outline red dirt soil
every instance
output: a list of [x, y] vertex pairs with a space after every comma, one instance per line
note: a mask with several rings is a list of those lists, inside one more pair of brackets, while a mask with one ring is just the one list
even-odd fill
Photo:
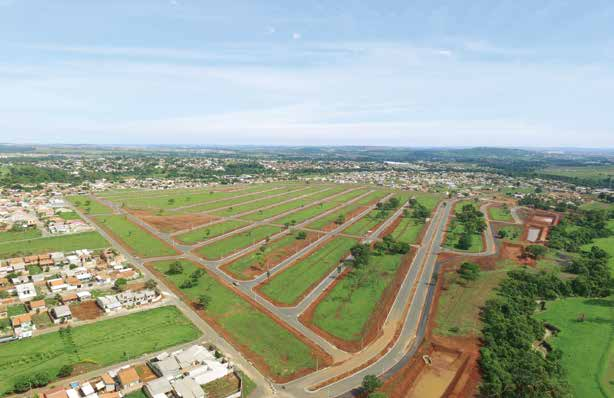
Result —
[[261, 268], [257, 261], [254, 261], [250, 267], [244, 270], [242, 274], [234, 273], [230, 268], [233, 264], [246, 256], [250, 256], [255, 251], [251, 251], [235, 260], [221, 266], [220, 269], [229, 275], [240, 280], [251, 280], [266, 272], [266, 270], [274, 267], [286, 259], [309, 245], [319, 238], [322, 234], [313, 232], [307, 232], [307, 237], [304, 239], [295, 239], [291, 245], [281, 247], [267, 254], [266, 257], [264, 266]]
[[[165, 285], [176, 294], [185, 302], [191, 305], [194, 311], [225, 339], [237, 349], [260, 370], [268, 377], [277, 383], [286, 383], [311, 373], [317, 369], [303, 369], [290, 376], [280, 376], [273, 374], [268, 366], [260, 356], [254, 352], [247, 346], [238, 342], [219, 324], [215, 318], [211, 317], [195, 303], [190, 300], [178, 287], [171, 283]], [[242, 298], [282, 327], [295, 336], [310, 348], [314, 357], [318, 358], [318, 363], [320, 368], [326, 367], [332, 364], [332, 358], [313, 342], [287, 325], [260, 304], [251, 299], [240, 291], [235, 289], [217, 276], [199, 264], [191, 262], [197, 267], [204, 270], [207, 274]], [[165, 276], [156, 270], [152, 262], [143, 264], [153, 273], [162, 280], [166, 281]]]
[[70, 305], [70, 310], [75, 318], [79, 320], [91, 320], [96, 319], [103, 315], [103, 312], [100, 308], [95, 301], [87, 301], [82, 303], [74, 304]]
[[168, 216], [154, 215], [147, 211], [131, 209], [129, 212], [140, 219], [162, 232], [171, 233], [191, 228], [195, 228], [201, 225], [206, 224], [219, 219], [219, 217], [206, 214], [192, 214]]

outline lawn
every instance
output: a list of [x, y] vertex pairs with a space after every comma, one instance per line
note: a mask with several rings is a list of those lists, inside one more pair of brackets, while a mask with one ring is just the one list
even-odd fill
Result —
[[509, 225], [502, 227], [498, 228], [498, 232], [501, 231], [505, 231], [506, 236], [505, 236], [504, 240], [511, 242], [519, 242], [523, 232], [523, 227], [518, 225]]
[[298, 261], [282, 271], [273, 276], [270, 280], [261, 286], [260, 291], [267, 296], [277, 302], [289, 305], [295, 304], [304, 294], [308, 293], [309, 289], [316, 284], [332, 271], [349, 252], [350, 248], [357, 243], [354, 239], [343, 237], [336, 237], [313, 251], [306, 257]]
[[425, 225], [425, 223], [419, 221], [413, 218], [407, 217], [403, 217], [397, 226], [391, 234], [394, 239], [398, 241], [404, 242], [410, 244], [415, 244], [421, 232]]
[[346, 341], [358, 341], [364, 333], [368, 321], [376, 310], [386, 288], [391, 284], [402, 261], [402, 255], [383, 255], [381, 256], [372, 256], [369, 264], [364, 268], [355, 268], [342, 279], [315, 308], [312, 320], [314, 325], [330, 334]]
[[[599, 247], [607, 252], [610, 256], [608, 263], [611, 272], [614, 277], [614, 235], [604, 238], [593, 239], [593, 243], [586, 245], [581, 248], [584, 250], [589, 250], [594, 245]], [[614, 220], [609, 220], [608, 225], [608, 229], [614, 231]]]
[[270, 198], [265, 198], [254, 202], [241, 204], [218, 210], [209, 212], [211, 214], [221, 216], [231, 216], [257, 210], [263, 207], [274, 205], [282, 201], [289, 200], [294, 198], [323, 190], [323, 187], [312, 187], [306, 188], [298, 188], [285, 194]]
[[73, 220], [80, 220], [81, 218], [76, 212], [72, 211], [68, 212], [62, 212], [57, 214], [59, 217], [63, 219], [68, 221]]
[[111, 214], [112, 210], [98, 201], [84, 195], [70, 196], [65, 198], [77, 208], [87, 214]]
[[[561, 331], [548, 341], [563, 352], [562, 365], [567, 373], [567, 378], [575, 397], [614, 397], [614, 297], [596, 299], [576, 298], [568, 298], [547, 303], [546, 310], [536, 316], [556, 326]], [[586, 319], [582, 322], [577, 319], [582, 313]]]
[[27, 310], [24, 304], [16, 304], [12, 305], [7, 306], [7, 313], [9, 318], [19, 315], [24, 314], [28, 311]]
[[160, 350], [194, 340], [201, 335], [200, 331], [183, 316], [176, 307], [161, 307], [87, 325], [70, 328], [70, 332], [54, 332], [23, 340], [0, 344], [0, 395], [7, 392], [11, 389], [16, 378], [23, 375], [29, 375], [39, 372], [45, 372], [54, 380], [58, 371], [63, 365], [80, 365], [92, 370], [135, 358], [143, 354]]
[[[290, 376], [305, 369], [313, 369], [316, 365], [316, 359], [310, 348], [293, 334], [278, 324], [228, 287], [224, 285], [207, 273], [199, 277], [194, 286], [181, 290], [189, 300], [197, 301], [201, 295], [207, 295], [210, 301], [205, 311], [206, 317], [211, 319], [213, 326], [224, 331], [225, 335], [234, 343], [248, 348], [248, 352], [242, 348], [243, 353], [258, 363], [263, 360], [273, 376]], [[159, 272], [164, 273], [166, 278], [176, 286], [181, 286], [195, 270], [201, 269], [189, 261], [182, 261], [183, 270], [182, 274], [167, 275], [171, 261], [153, 263], [154, 268]]]
[[489, 207], [488, 210], [489, 216], [491, 220], [508, 222], [513, 220], [510, 209], [506, 207]]
[[259, 249], [239, 258], [231, 263], [223, 266], [223, 270], [227, 272], [237, 279], [246, 280], [251, 279], [256, 276], [275, 266], [285, 259], [317, 239], [318, 235], [314, 233], [308, 233], [304, 239], [297, 239], [298, 232], [296, 231], [260, 247]]
[[204, 258], [209, 259], [217, 259], [225, 257], [239, 250], [248, 246], [259, 242], [267, 238], [280, 232], [281, 228], [276, 226], [266, 225], [262, 225], [209, 244], [202, 247], [197, 250], [197, 253]]
[[[373, 210], [356, 222], [344, 230], [345, 233], [361, 236], [373, 231], [377, 226], [393, 215], [398, 208], [398, 207], [394, 209], [383, 211], [376, 209]], [[395, 192], [394, 197], [398, 198], [400, 202], [400, 206], [407, 202], [410, 194], [406, 192], [396, 193]]]
[[174, 249], [155, 237], [145, 230], [130, 221], [124, 215], [110, 215], [108, 216], [96, 216], [95, 219], [97, 223], [105, 229], [109, 231], [116, 237], [123, 242], [127, 248], [140, 257], [152, 257], [178, 254]]
[[269, 196], [282, 194], [288, 192], [284, 189], [280, 189], [279, 187], [271, 187], [268, 189], [250, 194], [243, 193], [239, 192], [235, 195], [223, 200], [218, 200], [211, 202], [206, 202], [202, 204], [193, 205], [183, 209], [177, 209], [176, 212], [188, 213], [204, 212], [217, 209], [221, 209], [253, 200], [255, 200]]
[[290, 214], [277, 219], [273, 222], [276, 224], [285, 224], [294, 225], [302, 223], [305, 221], [317, 216], [338, 206], [339, 206], [339, 203], [335, 201], [329, 201], [294, 212]]
[[[464, 251], [456, 247], [459, 238], [464, 231], [462, 224], [452, 220], [449, 225], [447, 230], [446, 237], [445, 246], [448, 248], [459, 251]], [[467, 252], [474, 253], [478, 253], [484, 250], [482, 238], [482, 234], [471, 234], [471, 244]]]
[[479, 318], [481, 309], [487, 300], [495, 295], [494, 290], [506, 276], [510, 266], [503, 265], [492, 271], [482, 271], [478, 279], [470, 282], [463, 281], [456, 272], [450, 272], [444, 273], [443, 287], [437, 307], [435, 334], [442, 335], [479, 336], [481, 332], [481, 323]]
[[339, 216], [343, 216], [347, 219], [351, 213], [355, 211], [361, 207], [366, 206], [386, 196], [389, 193], [385, 191], [375, 191], [371, 193], [347, 206], [346, 206], [339, 210], [319, 219], [308, 225], [308, 228], [317, 229], [322, 229], [327, 226], [334, 222]]
[[23, 240], [18, 242], [4, 242], [0, 243], [0, 258], [46, 253], [48, 252], [61, 251], [65, 252], [80, 249], [97, 249], [109, 247], [111, 245], [97, 232], [84, 232], [86, 233], [70, 234], [61, 236]]
[[415, 197], [416, 200], [430, 211], [432, 212], [435, 208], [443, 196], [441, 193], [419, 192], [410, 192], [408, 197]]
[[249, 224], [247, 222], [235, 220], [226, 221], [204, 226], [176, 236], [176, 239], [185, 244], [193, 244], [222, 235], [226, 233], [245, 226]]
[[35, 228], [28, 228], [27, 230], [16, 232], [9, 231], [5, 232], [0, 232], [0, 242], [16, 241], [20, 240], [37, 238], [41, 236], [41, 231]]

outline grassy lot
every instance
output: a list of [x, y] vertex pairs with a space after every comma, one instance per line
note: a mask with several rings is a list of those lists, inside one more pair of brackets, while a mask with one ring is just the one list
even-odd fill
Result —
[[440, 193], [414, 192], [410, 192], [408, 197], [415, 197], [418, 202], [424, 206], [430, 211], [432, 212], [435, 208], [444, 195]]
[[512, 264], [502, 264], [494, 271], [482, 271], [478, 279], [470, 282], [464, 282], [456, 272], [449, 272], [444, 274], [443, 287], [437, 308], [435, 334], [442, 335], [479, 336], [481, 331], [480, 312], [486, 301], [495, 295], [494, 290], [505, 277], [507, 272], [515, 265]]
[[404, 242], [410, 244], [416, 243], [417, 240], [421, 232], [425, 225], [425, 223], [419, 221], [413, 218], [407, 217], [403, 217], [397, 226], [391, 234], [394, 239], [398, 241]]
[[316, 307], [312, 321], [319, 328], [337, 337], [347, 341], [359, 341], [369, 319], [376, 310], [383, 293], [393, 280], [402, 259], [402, 255], [383, 255], [372, 257], [368, 266], [362, 269], [354, 269], [341, 280]]
[[68, 212], [62, 212], [57, 214], [59, 217], [63, 219], [68, 221], [71, 220], [80, 220], [81, 218], [76, 212], [72, 211]]
[[109, 243], [97, 232], [84, 232], [86, 233], [71, 234], [53, 237], [29, 239], [17, 242], [4, 242], [0, 243], [0, 258], [12, 257], [16, 256], [25, 255], [38, 254], [57, 251], [70, 251], [80, 249], [97, 249], [109, 247]]
[[[205, 273], [197, 281], [195, 286], [181, 290], [191, 300], [196, 302], [201, 295], [209, 296], [210, 301], [205, 311], [207, 316], [214, 320], [234, 342], [247, 347], [256, 356], [262, 359], [273, 375], [282, 376], [288, 376], [307, 368], [311, 369], [316, 366], [316, 361], [310, 348], [295, 336], [252, 305], [216, 279]], [[178, 287], [196, 270], [199, 269], [195, 264], [182, 260], [183, 274], [165, 276]], [[154, 263], [154, 268], [163, 273], [167, 272], [172, 261]]]
[[282, 201], [292, 199], [304, 195], [317, 192], [326, 188], [319, 186], [317, 186], [308, 188], [298, 187], [292, 191], [282, 195], [271, 198], [267, 198], [253, 202], [238, 205], [227, 208], [209, 212], [211, 214], [221, 216], [231, 216], [260, 209], [260, 208], [273, 205]]
[[109, 230], [137, 255], [143, 257], [152, 257], [178, 254], [175, 250], [146, 231], [130, 221], [125, 216], [119, 215], [110, 215], [108, 216], [96, 216], [95, 219], [97, 223], [106, 229]]
[[41, 236], [41, 231], [35, 228], [29, 228], [25, 230], [18, 232], [13, 232], [9, 231], [5, 232], [0, 232], [0, 242], [5, 242], [37, 238]]
[[229, 272], [233, 276], [238, 279], [246, 280], [253, 278], [246, 272], [251, 268], [256, 269], [258, 273], [265, 272], [266, 266], [273, 267], [278, 264], [286, 258], [295, 253], [290, 249], [293, 245], [302, 244], [306, 245], [310, 242], [317, 240], [317, 234], [312, 234], [302, 241], [298, 243], [297, 238], [298, 232], [295, 231], [267, 244], [262, 246], [259, 250], [255, 250], [231, 263], [227, 266], [224, 266], [224, 270]]
[[161, 191], [159, 195], [154, 196], [142, 195], [120, 198], [114, 198], [113, 202], [120, 203], [129, 208], [154, 210], [163, 209], [173, 209], [179, 207], [208, 202], [232, 197], [253, 192], [267, 191], [274, 188], [268, 185], [256, 185], [235, 191], [223, 191], [211, 189], [211, 190], [206, 189], [198, 191], [181, 191], [176, 192], [168, 191]]
[[513, 220], [510, 209], [505, 207], [489, 207], [488, 209], [489, 217], [491, 220], [498, 221], [513, 221]]
[[[235, 195], [227, 199], [210, 202], [205, 202], [204, 204], [200, 204], [183, 209], [177, 209], [176, 211], [180, 213], [188, 213], [205, 212], [216, 209], [221, 209], [240, 204], [248, 201], [255, 200], [269, 196], [282, 194], [288, 191], [273, 186], [265, 190], [250, 194], [242, 193], [239, 192]], [[240, 197], [234, 197], [240, 195]]]
[[[362, 236], [368, 233], [374, 229], [388, 218], [392, 216], [397, 209], [386, 210], [388, 211], [382, 211], [375, 209], [370, 212], [365, 216], [344, 230], [345, 233]], [[394, 197], [398, 198], [400, 201], [400, 205], [407, 202], [410, 194], [406, 192], [401, 193], [395, 193]]]
[[343, 237], [336, 237], [315, 250], [307, 257], [293, 264], [281, 272], [277, 274], [262, 286], [261, 292], [278, 302], [290, 305], [296, 303], [307, 290], [314, 284], [321, 280], [332, 271], [349, 252], [350, 248], [357, 243], [354, 239]]
[[23, 375], [29, 375], [39, 372], [45, 372], [54, 380], [58, 371], [63, 365], [83, 366], [92, 370], [137, 357], [143, 354], [160, 350], [194, 340], [200, 336], [200, 331], [193, 325], [174, 307], [162, 307], [87, 325], [72, 328], [70, 332], [54, 332], [23, 340], [0, 345], [0, 395], [7, 392], [11, 389], [16, 378]]
[[102, 204], [96, 200], [90, 198], [84, 195], [77, 195], [75, 196], [69, 196], [65, 198], [77, 208], [81, 210], [84, 214], [109, 214], [113, 211], [110, 208]]
[[585, 203], [580, 206], [580, 209], [585, 210], [614, 210], [614, 204], [610, 204], [602, 202], [596, 201], [592, 201]]
[[590, 165], [592, 166], [580, 167], [568, 167], [558, 166], [548, 167], [542, 170], [540, 174], [545, 175], [550, 175], [577, 178], [596, 182], [599, 181], [605, 181], [609, 177], [614, 176], [614, 166], [602, 166]]
[[14, 304], [16, 305], [11, 305], [7, 307], [7, 313], [9, 318], [15, 316], [19, 315], [24, 314], [28, 311], [27, 310], [24, 304]]
[[498, 231], [506, 231], [506, 237], [503, 239], [510, 242], [519, 242], [523, 232], [523, 227], [518, 225], [508, 225], [498, 229]]
[[139, 389], [139, 390], [133, 392], [125, 395], [125, 398], [148, 398], [143, 389]]
[[248, 225], [247, 222], [235, 220], [229, 220], [218, 223], [201, 227], [185, 233], [176, 236], [177, 239], [182, 242], [188, 244], [192, 244], [219, 236], [231, 231], [242, 227]]
[[262, 225], [231, 236], [202, 247], [196, 251], [198, 254], [207, 259], [217, 259], [225, 257], [241, 249], [265, 239], [281, 231], [280, 227], [268, 225]]
[[375, 191], [347, 206], [343, 207], [343, 208], [309, 224], [307, 228], [317, 229], [321, 229], [336, 221], [339, 216], [343, 216], [347, 219], [349, 216], [349, 214], [355, 211], [359, 208], [365, 206], [386, 196], [388, 192], [384, 191]]
[[473, 206], [473, 207], [477, 209], [478, 208], [478, 204], [473, 200], [461, 200], [457, 202], [456, 203], [453, 210], [455, 212], [453, 213], [460, 212], [464, 206], [469, 204]]
[[[599, 247], [607, 252], [610, 256], [608, 263], [612, 275], [614, 275], [614, 236], [610, 236], [610, 237], [594, 239], [593, 243], [586, 245], [581, 248], [584, 250], [589, 250], [594, 245]], [[614, 232], [614, 220], [609, 220], [608, 225], [608, 229], [613, 230]]]
[[[463, 251], [456, 247], [459, 238], [464, 231], [463, 227], [460, 223], [453, 221], [449, 224], [446, 236], [445, 247], [459, 251]], [[478, 253], [484, 250], [482, 238], [482, 234], [471, 234], [471, 244], [470, 248], [465, 251], [472, 253]]]
[[[558, 335], [550, 339], [550, 343], [563, 352], [562, 366], [566, 370], [568, 379], [575, 397], [614, 397], [614, 296], [602, 299], [568, 298], [547, 303], [546, 311], [538, 314], [537, 317], [554, 325], [560, 329]], [[583, 322], [578, 321], [579, 314], [584, 314], [585, 318]]]
[[275, 220], [274, 223], [277, 224], [287, 224], [294, 225], [299, 224], [305, 221], [317, 216], [338, 206], [339, 206], [339, 203], [335, 201], [329, 201], [297, 211], [285, 216]]

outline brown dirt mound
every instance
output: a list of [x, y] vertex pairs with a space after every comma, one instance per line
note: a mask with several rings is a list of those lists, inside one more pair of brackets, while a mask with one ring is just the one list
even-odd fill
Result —
[[103, 311], [99, 308], [95, 301], [87, 301], [81, 303], [70, 305], [70, 309], [74, 317], [80, 320], [91, 320], [96, 319], [103, 315]]
[[168, 216], [154, 215], [147, 211], [141, 210], [129, 210], [130, 213], [162, 232], [170, 233], [203, 225], [219, 219], [219, 217], [206, 214], [192, 214]]

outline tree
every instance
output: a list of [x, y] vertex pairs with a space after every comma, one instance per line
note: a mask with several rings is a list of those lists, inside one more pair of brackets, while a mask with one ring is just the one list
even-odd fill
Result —
[[336, 218], [335, 223], [335, 224], [339, 225], [344, 224], [346, 219], [344, 214], [341, 214]]
[[58, 372], [57, 376], [58, 378], [62, 378], [67, 377], [71, 375], [74, 369], [73, 365], [69, 364], [65, 365], [63, 365]]
[[29, 376], [19, 376], [15, 382], [13, 389], [15, 393], [22, 393], [27, 391], [31, 389], [32, 388], [32, 384]]
[[363, 389], [369, 394], [374, 392], [377, 388], [381, 387], [383, 383], [382, 382], [377, 376], [373, 375], [367, 375], [363, 378], [362, 385]]
[[299, 231], [297, 234], [296, 239], [298, 240], [302, 240], [306, 239], [307, 235], [305, 231]]
[[480, 269], [478, 265], [473, 263], [465, 262], [461, 264], [458, 272], [459, 276], [466, 281], [473, 281], [479, 278], [480, 273]]
[[498, 237], [501, 239], [505, 239], [508, 235], [508, 231], [506, 229], [502, 229], [498, 231]]
[[198, 303], [201, 309], [206, 310], [208, 307], [211, 301], [211, 300], [210, 296], [206, 295], [200, 295], [198, 299]]
[[35, 388], [47, 386], [46, 385], [50, 383], [50, 378], [48, 374], [44, 372], [39, 372], [30, 377], [30, 379], [32, 387], [37, 387]]
[[169, 267], [167, 274], [171, 275], [175, 275], [182, 274], [183, 272], [183, 267], [179, 261], [174, 261]]
[[455, 247], [461, 250], [468, 250], [471, 246], [471, 236], [466, 232], [462, 232]]
[[155, 289], [157, 286], [157, 281], [156, 281], [153, 279], [148, 279], [145, 283], [145, 287], [148, 289]]
[[365, 244], [357, 244], [350, 249], [351, 254], [354, 258], [354, 265], [357, 267], [365, 266], [368, 264], [370, 255], [370, 247]]
[[114, 288], [119, 291], [123, 291], [126, 289], [127, 285], [127, 280], [124, 278], [119, 278], [115, 281], [114, 286]]
[[548, 249], [544, 246], [540, 245], [530, 245], [526, 247], [525, 246], [524, 251], [525, 255], [531, 258], [536, 259], [542, 258], [546, 253]]

